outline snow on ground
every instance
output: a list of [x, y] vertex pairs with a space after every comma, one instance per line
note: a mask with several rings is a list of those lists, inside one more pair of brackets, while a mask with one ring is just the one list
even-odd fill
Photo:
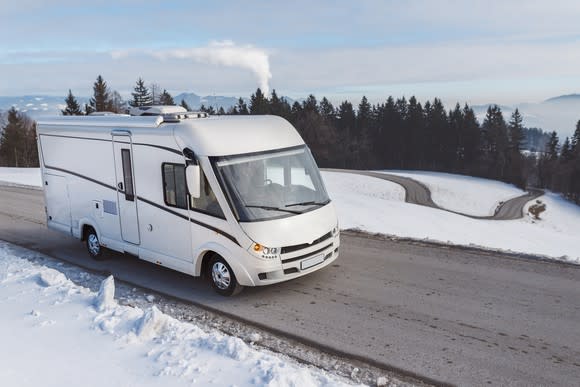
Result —
[[299, 364], [289, 359], [258, 348], [239, 339], [214, 331], [205, 331], [193, 324], [181, 322], [164, 314], [154, 306], [146, 310], [118, 304], [114, 298], [114, 278], [110, 277], [103, 281], [98, 294], [76, 285], [57, 270], [33, 263], [15, 254], [9, 244], [0, 241], [0, 303], [1, 315], [0, 342], [2, 346], [0, 353], [0, 378], [5, 386], [60, 386], [64, 385], [109, 386], [178, 386], [182, 385], [251, 386], [337, 386], [346, 385], [344, 381], [315, 368]]
[[39, 168], [16, 168], [0, 167], [0, 183], [7, 184], [25, 185], [32, 186], [42, 186], [41, 176]]
[[512, 185], [493, 180], [446, 173], [418, 171], [379, 171], [387, 173], [411, 178], [424, 184], [431, 190], [432, 200], [441, 207], [454, 211], [466, 214], [478, 216], [493, 216], [499, 204], [515, 197], [523, 195], [524, 191]]
[[[337, 210], [341, 229], [357, 229], [368, 232], [459, 245], [470, 246], [537, 255], [580, 263], [580, 207], [570, 203], [555, 194], [549, 194], [540, 198], [548, 207], [539, 221], [533, 220], [528, 216], [518, 220], [501, 221], [491, 220], [478, 220], [436, 209], [405, 203], [396, 184], [370, 177], [334, 172], [322, 172], [326, 186]], [[478, 195], [487, 196], [497, 192], [492, 184], [491, 193], [486, 193], [485, 186], [478, 183]], [[462, 196], [454, 195], [455, 200], [462, 201]], [[440, 194], [446, 190], [439, 190]]]

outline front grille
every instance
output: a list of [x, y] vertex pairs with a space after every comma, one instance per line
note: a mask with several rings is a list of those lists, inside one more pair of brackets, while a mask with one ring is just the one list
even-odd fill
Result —
[[282, 260], [282, 264], [284, 264], [303, 259], [308, 257], [313, 256], [332, 246], [332, 243], [331, 243], [317, 250], [310, 252], [306, 254], [291, 258], [285, 259]]
[[294, 267], [292, 268], [284, 269], [284, 273], [285, 275], [290, 274], [297, 273], [299, 271], [298, 268]]
[[322, 242], [332, 237], [332, 232], [328, 232], [328, 233], [313, 241], [312, 243], [308, 244], [303, 244], [291, 246], [282, 247], [281, 250], [281, 254], [285, 254], [293, 252], [299, 250], [307, 248]]

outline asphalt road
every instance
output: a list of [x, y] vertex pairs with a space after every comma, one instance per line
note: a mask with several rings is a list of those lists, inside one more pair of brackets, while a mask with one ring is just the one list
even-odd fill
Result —
[[476, 219], [493, 220], [511, 220], [523, 218], [523, 208], [529, 201], [537, 198], [544, 194], [543, 190], [537, 189], [531, 189], [523, 195], [508, 200], [500, 204], [492, 216], [475, 216], [451, 210], [438, 206], [432, 199], [430, 190], [426, 185], [416, 180], [407, 177], [385, 173], [368, 171], [333, 169], [324, 169], [325, 171], [358, 174], [372, 177], [393, 182], [402, 186], [405, 190], [405, 202], [435, 208]]
[[382, 364], [386, 368], [397, 368], [438, 380], [460, 385], [577, 385], [580, 377], [580, 266], [506, 257], [499, 254], [384, 240], [343, 232], [340, 257], [333, 266], [294, 281], [263, 288], [249, 288], [237, 297], [225, 298], [214, 295], [206, 282], [129, 257], [117, 254], [102, 262], [92, 261], [85, 252], [83, 245], [69, 237], [45, 229], [42, 192], [16, 188], [0, 187], [0, 239], [20, 245], [87, 268], [111, 272], [118, 278], [167, 294], [197, 303], [290, 335]]

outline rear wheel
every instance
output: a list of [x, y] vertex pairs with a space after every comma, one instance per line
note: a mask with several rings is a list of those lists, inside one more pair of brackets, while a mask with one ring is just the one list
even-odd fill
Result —
[[211, 282], [213, 289], [219, 294], [225, 296], [230, 296], [235, 295], [241, 292], [243, 288], [237, 281], [234, 272], [224, 259], [218, 255], [213, 256], [208, 267], [208, 276]]
[[95, 230], [91, 227], [86, 230], [85, 239], [87, 250], [89, 254], [93, 259], [98, 260], [102, 260], [102, 248], [99, 240]]

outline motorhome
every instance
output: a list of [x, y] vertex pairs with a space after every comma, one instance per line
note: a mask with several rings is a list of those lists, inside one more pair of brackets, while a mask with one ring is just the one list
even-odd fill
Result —
[[135, 115], [103, 114], [95, 116], [64, 116], [39, 120], [37, 127], [39, 151], [48, 227], [68, 234], [85, 242], [89, 255], [99, 260], [104, 248], [133, 255], [147, 261], [195, 276], [206, 276], [216, 291], [226, 296], [238, 293], [245, 286], [258, 286], [272, 284], [302, 276], [327, 266], [339, 255], [339, 233], [337, 216], [311, 152], [293, 126], [282, 118], [275, 116], [213, 116], [176, 107], [153, 106], [139, 109]]

